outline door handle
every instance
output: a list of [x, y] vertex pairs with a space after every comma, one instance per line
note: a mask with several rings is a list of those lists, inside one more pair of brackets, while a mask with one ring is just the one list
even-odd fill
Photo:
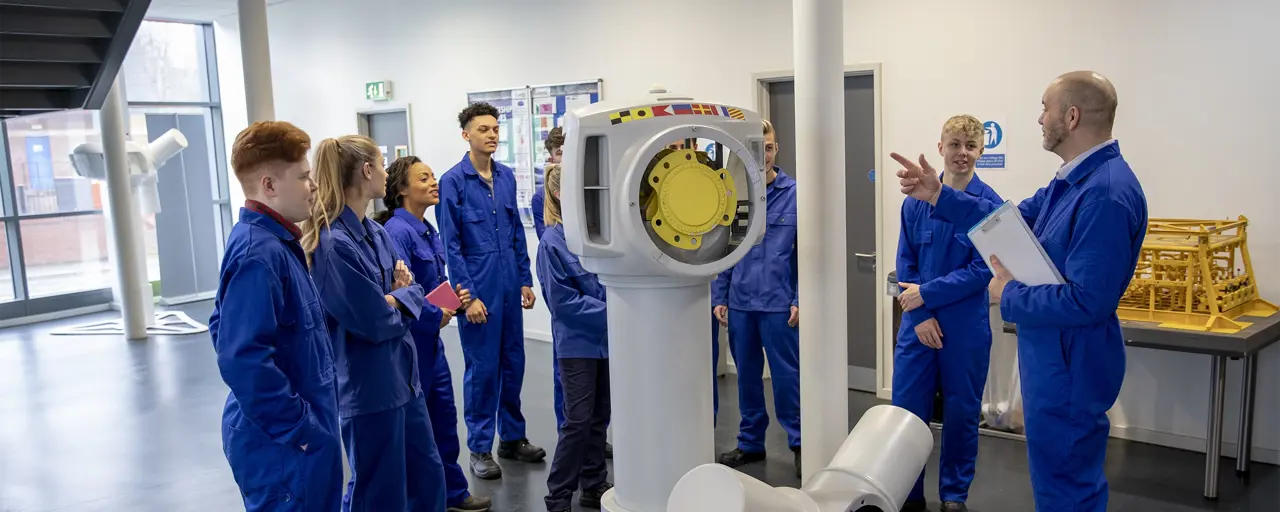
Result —
[[857, 260], [856, 266], [859, 271], [868, 272], [874, 272], [876, 269], [876, 253], [855, 253], [855, 257]]

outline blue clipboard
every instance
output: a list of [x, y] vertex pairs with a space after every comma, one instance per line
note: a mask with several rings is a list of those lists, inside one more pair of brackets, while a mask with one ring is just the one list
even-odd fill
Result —
[[990, 268], [992, 255], [998, 256], [1005, 268], [1009, 270], [1015, 280], [1027, 285], [1060, 285], [1066, 282], [1027, 224], [1018, 208], [1011, 202], [1007, 201], [968, 231], [968, 238]]

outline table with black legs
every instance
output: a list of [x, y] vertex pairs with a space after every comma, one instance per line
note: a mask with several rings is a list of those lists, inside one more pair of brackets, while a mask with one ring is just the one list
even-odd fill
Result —
[[[1218, 495], [1223, 419], [1225, 405], [1226, 365], [1227, 359], [1238, 359], [1243, 361], [1241, 400], [1239, 404], [1239, 422], [1237, 442], [1236, 475], [1247, 476], [1250, 466], [1258, 364], [1257, 359], [1260, 352], [1280, 340], [1280, 312], [1264, 318], [1242, 317], [1237, 321], [1253, 323], [1247, 328], [1234, 334], [1195, 331], [1160, 327], [1154, 323], [1122, 321], [1122, 327], [1127, 346], [1206, 355], [1210, 356], [1210, 400], [1207, 422], [1205, 479], [1204, 498], [1216, 501]], [[1004, 331], [1016, 334], [1016, 327], [1006, 322]]]

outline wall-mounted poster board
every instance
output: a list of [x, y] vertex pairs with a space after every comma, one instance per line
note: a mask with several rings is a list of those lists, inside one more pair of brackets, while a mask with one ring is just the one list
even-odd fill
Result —
[[496, 160], [514, 169], [517, 186], [517, 203], [525, 227], [532, 227], [531, 199], [537, 187], [542, 185], [542, 170], [548, 156], [543, 143], [552, 128], [561, 126], [564, 115], [573, 109], [600, 101], [602, 90], [602, 79], [591, 81], [532, 86], [468, 93], [468, 103], [488, 102], [500, 111], [500, 139], [498, 151], [494, 156]]

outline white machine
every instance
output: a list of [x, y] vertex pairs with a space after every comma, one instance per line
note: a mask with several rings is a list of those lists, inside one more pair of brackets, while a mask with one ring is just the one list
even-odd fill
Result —
[[934, 444], [931, 430], [923, 421], [904, 409], [888, 405], [878, 405], [867, 411], [841, 446], [829, 466], [810, 477], [801, 489], [775, 488], [740, 472], [719, 464], [708, 464], [694, 469], [684, 476], [670, 495], [667, 512], [895, 512], [900, 510], [931, 454]]
[[[178, 129], [171, 129], [146, 146], [130, 141], [126, 145], [132, 195], [136, 200], [133, 215], [158, 214], [161, 210], [157, 184], [157, 169], [188, 146], [185, 136]], [[197, 322], [181, 311], [152, 312], [153, 302], [145, 299], [144, 305], [147, 309], [145, 317], [149, 319], [147, 334], [193, 334], [208, 331], [207, 325]], [[71, 152], [70, 158], [77, 174], [88, 179], [106, 181], [108, 172], [102, 144], [86, 143], [78, 146]], [[121, 320], [110, 320], [55, 330], [52, 335], [88, 335], [125, 334]], [[146, 253], [139, 247], [132, 253], [140, 257]], [[143, 267], [141, 277], [146, 278], [145, 261], [138, 261]], [[118, 255], [124, 251], [115, 251]]]
[[[607, 290], [615, 477], [616, 487], [604, 496], [603, 508], [610, 512], [659, 512], [665, 510], [668, 495], [683, 474], [714, 459], [712, 387], [710, 281], [741, 259], [762, 234], [765, 197], [762, 123], [757, 113], [718, 104], [702, 103], [655, 88], [648, 96], [633, 102], [596, 103], [569, 113], [565, 119], [566, 144], [564, 153], [561, 197], [568, 248], [580, 257], [584, 269], [596, 273]], [[717, 162], [688, 145], [699, 139], [721, 144]]]
[[[763, 177], [763, 131], [760, 117], [752, 111], [675, 96], [656, 86], [647, 97], [624, 103], [596, 103], [567, 114], [561, 197], [567, 244], [586, 270], [597, 274], [607, 293], [616, 487], [604, 495], [602, 505], [607, 512], [766, 512], [898, 511], [932, 451], [933, 437], [927, 425], [904, 409], [888, 406], [872, 408], [848, 437], [830, 467], [812, 476], [804, 489], [776, 489], [729, 468], [715, 464], [712, 390], [710, 281], [737, 262], [763, 237], [766, 189]], [[699, 140], [719, 144], [716, 160], [696, 148]]]

